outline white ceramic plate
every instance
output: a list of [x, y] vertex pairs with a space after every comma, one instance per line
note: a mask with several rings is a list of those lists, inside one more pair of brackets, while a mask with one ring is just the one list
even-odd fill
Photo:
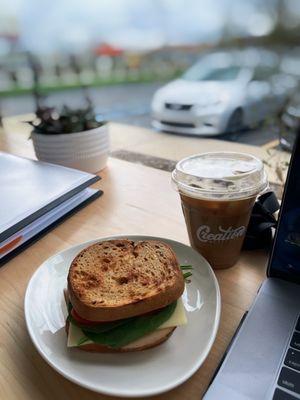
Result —
[[214, 274], [206, 260], [191, 248], [183, 244], [168, 239], [145, 236], [119, 236], [114, 238], [128, 238], [134, 240], [158, 239], [168, 243], [174, 250], [181, 265], [194, 265], [193, 275], [190, 282], [186, 287], [183, 298], [188, 320], [188, 326], [178, 327], [170, 339], [160, 346], [149, 350], [134, 353], [112, 354], [88, 353], [75, 348], [67, 348], [64, 328], [67, 312], [63, 297], [63, 293], [70, 264], [78, 252], [92, 243], [113, 238], [101, 238], [72, 247], [53, 256], [44, 262], [33, 275], [28, 285], [25, 297], [25, 315], [28, 331], [35, 346], [43, 358], [58, 372], [68, 379], [86, 388], [105, 394], [127, 397], [149, 396], [167, 391], [183, 383], [201, 366], [208, 354], [214, 341], [218, 328], [220, 316], [220, 294], [218, 284]]

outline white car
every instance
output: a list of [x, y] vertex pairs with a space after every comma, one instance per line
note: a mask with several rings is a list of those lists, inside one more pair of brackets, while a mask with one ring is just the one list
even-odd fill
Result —
[[157, 130], [196, 135], [216, 135], [228, 132], [235, 132], [247, 127], [253, 127], [268, 116], [276, 113], [283, 107], [287, 99], [295, 89], [297, 82], [294, 77], [280, 73], [277, 67], [277, 56], [269, 52], [245, 52], [217, 53], [205, 56], [202, 60], [185, 72], [182, 77], [171, 82], [161, 88], [155, 93], [152, 103], [152, 124]]

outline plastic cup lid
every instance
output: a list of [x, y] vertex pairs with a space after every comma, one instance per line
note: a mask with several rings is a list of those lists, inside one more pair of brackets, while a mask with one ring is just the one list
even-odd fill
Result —
[[248, 154], [232, 152], [210, 152], [190, 156], [179, 161], [172, 173], [172, 180], [176, 188], [179, 192], [191, 197], [223, 200], [230, 199], [240, 199], [258, 195], [268, 187], [268, 183], [267, 178], [262, 161], [254, 156]]

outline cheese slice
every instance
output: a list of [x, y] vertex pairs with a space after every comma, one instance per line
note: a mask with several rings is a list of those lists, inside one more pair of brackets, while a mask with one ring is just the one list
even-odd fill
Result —
[[187, 318], [185, 313], [185, 309], [181, 298], [179, 299], [178, 299], [176, 307], [171, 317], [161, 325], [158, 329], [168, 328], [173, 327], [185, 325], [187, 324]]
[[[171, 317], [161, 325], [158, 329], [161, 329], [185, 325], [187, 324], [187, 320], [183, 303], [181, 298], [177, 300], [177, 305]], [[89, 344], [94, 343], [86, 338], [84, 334], [81, 329], [72, 323], [70, 323], [69, 327], [69, 331], [68, 335], [67, 344], [68, 347], [78, 347], [78, 343], [84, 339], [86, 339], [83, 344]]]
[[67, 347], [78, 347], [78, 343], [82, 340], [86, 338], [87, 340], [83, 343], [85, 344], [89, 344], [93, 343], [91, 340], [87, 339], [81, 329], [72, 323], [70, 321], [69, 326], [68, 336], [67, 343]]

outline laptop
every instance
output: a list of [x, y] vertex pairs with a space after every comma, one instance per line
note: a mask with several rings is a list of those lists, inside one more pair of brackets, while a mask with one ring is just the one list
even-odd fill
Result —
[[271, 400], [291, 400], [300, 399], [300, 138], [298, 134], [291, 159], [279, 216], [279, 220], [267, 271], [267, 278], [262, 285], [250, 310], [245, 314], [235, 335], [204, 397], [205, 400]]

